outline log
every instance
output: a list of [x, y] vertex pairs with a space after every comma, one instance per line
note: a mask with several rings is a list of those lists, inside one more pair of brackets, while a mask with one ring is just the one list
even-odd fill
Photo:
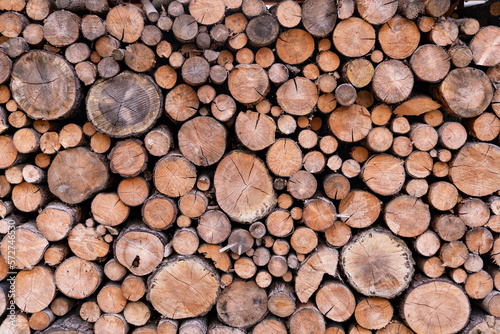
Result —
[[356, 321], [365, 328], [374, 330], [383, 328], [389, 323], [393, 315], [393, 309], [390, 303], [387, 299], [376, 297], [367, 297], [359, 301], [357, 305], [354, 313]]
[[[117, 261], [129, 270], [132, 274], [139, 276], [143, 276], [151, 273], [162, 261], [166, 240], [165, 236], [158, 232], [151, 230], [144, 225], [139, 223], [131, 223], [121, 231], [113, 245], [113, 250]], [[148, 245], [141, 245], [144, 241]]]
[[[240, 222], [253, 222], [263, 217], [272, 210], [276, 203], [276, 196], [265, 165], [259, 159], [252, 155], [239, 151], [232, 151], [221, 160], [216, 170], [214, 178], [214, 185], [218, 202], [222, 210], [231, 218]], [[234, 187], [240, 190], [233, 190]], [[230, 194], [235, 194], [232, 196], [227, 196]], [[249, 206], [245, 204], [251, 203]]]
[[366, 137], [372, 127], [371, 121], [368, 110], [362, 106], [355, 104], [348, 107], [339, 107], [332, 112], [329, 118], [329, 126], [334, 135], [341, 140], [347, 142], [356, 142]]
[[75, 331], [75, 330], [80, 332], [83, 334], [89, 334], [93, 332], [92, 325], [87, 322], [83, 321], [76, 315], [72, 315], [61, 318], [57, 319], [57, 320], [41, 333], [43, 334], [60, 333]]
[[[231, 327], [243, 328], [249, 327], [259, 322], [264, 316], [267, 310], [267, 295], [264, 289], [258, 287], [254, 282], [235, 281], [223, 291], [217, 302], [217, 314], [220, 320]], [[251, 304], [247, 303], [249, 297], [252, 302]], [[242, 314], [239, 310], [246, 310]]]
[[[35, 119], [46, 119], [51, 120], [70, 116], [73, 111], [77, 108], [80, 98], [80, 86], [79, 82], [76, 78], [73, 68], [61, 57], [51, 53], [37, 50], [38, 51], [32, 51], [22, 56], [14, 65], [12, 71], [11, 90], [14, 92], [13, 97], [22, 110], [26, 112], [29, 116]], [[39, 100], [38, 91], [43, 90], [43, 101]], [[52, 98], [52, 96], [64, 97], [63, 100]], [[61, 73], [63, 74], [55, 77], [53, 73]]]
[[302, 10], [301, 14], [302, 22], [306, 30], [312, 35], [316, 37], [326, 37], [333, 31], [337, 18], [337, 9], [334, 3], [329, 1], [316, 1], [306, 0], [302, 5]]
[[496, 45], [496, 41], [498, 37], [498, 27], [492, 26], [481, 28], [479, 31], [470, 42], [470, 46], [474, 60], [476, 65], [487, 66], [491, 66], [495, 65], [499, 62], [498, 53], [498, 49]]
[[89, 261], [94, 261], [105, 257], [109, 251], [109, 246], [100, 235], [98, 235], [94, 228], [90, 228], [86, 227], [82, 224], [77, 224], [71, 231], [68, 236], [68, 245], [73, 253], [80, 258]]
[[104, 314], [95, 322], [94, 329], [95, 333], [107, 333], [111, 332], [119, 334], [124, 334], [128, 332], [129, 328], [128, 324], [125, 319], [121, 314]]
[[328, 319], [339, 322], [343, 322], [350, 318], [354, 313], [356, 305], [354, 296], [348, 286], [338, 281], [333, 280], [324, 282], [316, 294], [316, 304], [318, 308]]
[[142, 13], [139, 8], [133, 5], [121, 5], [111, 9], [106, 16], [106, 23], [108, 32], [114, 37], [126, 43], [134, 43], [139, 39], [144, 26], [144, 18]]
[[261, 101], [268, 93], [270, 88], [268, 76], [267, 75], [263, 68], [255, 64], [246, 65], [248, 64], [240, 64], [235, 67], [235, 69], [230, 72], [228, 78], [228, 85], [232, 96], [239, 102], [245, 104], [255, 104]]
[[[32, 269], [19, 272], [15, 279], [16, 291], [14, 298], [16, 305], [23, 311], [33, 313], [42, 311], [49, 306], [50, 302], [54, 299], [56, 292], [56, 284], [52, 270], [43, 266], [36, 266]], [[43, 290], [33, 290], [32, 287], [35, 282], [43, 284]]]
[[360, 57], [365, 55], [374, 47], [376, 38], [374, 28], [367, 22], [362, 19], [354, 17], [351, 17], [341, 21], [337, 24], [333, 33], [333, 42], [337, 50], [343, 55], [347, 57]]
[[83, 299], [89, 296], [96, 291], [102, 280], [102, 269], [97, 264], [79, 258], [75, 256], [67, 259], [57, 267], [54, 276], [58, 290], [68, 297], [76, 299]]
[[384, 212], [384, 219], [387, 225], [394, 234], [403, 237], [416, 237], [420, 235], [429, 227], [431, 216], [429, 209], [421, 200], [412, 196], [402, 195], [390, 201], [385, 207]]
[[170, 91], [167, 95], [165, 102], [165, 111], [167, 115], [175, 121], [185, 121], [193, 116], [197, 112], [199, 105], [199, 100], [197, 96], [195, 91], [189, 86], [185, 84], [180, 84]]
[[276, 43], [276, 51], [280, 59], [284, 62], [291, 65], [301, 64], [309, 58], [314, 51], [314, 39], [308, 32], [301, 29], [290, 29], [280, 34]]
[[253, 151], [260, 151], [275, 143], [275, 139], [276, 125], [273, 119], [270, 117], [256, 112], [248, 111], [239, 113], [236, 119], [235, 128], [237, 137], [244, 146]]
[[61, 47], [68, 46], [73, 43], [76, 42], [79, 36], [79, 27], [81, 23], [81, 19], [75, 14], [69, 11], [55, 11], [46, 18], [43, 30], [45, 39], [52, 45], [56, 47]]
[[192, 163], [184, 157], [182, 155], [171, 153], [158, 161], [155, 166], [154, 171], [154, 183], [159, 192], [168, 196], [175, 197], [179, 197], [184, 195], [192, 189], [196, 183], [196, 169]]
[[268, 15], [262, 15], [253, 18], [249, 21], [246, 27], [245, 32], [250, 42], [254, 46], [259, 47], [263, 47], [275, 42], [278, 37], [279, 29], [279, 25], [278, 21], [274, 16]]
[[[492, 162], [500, 151], [498, 147], [492, 144], [482, 143], [471, 143], [462, 147], [450, 164], [450, 178], [455, 186], [461, 191], [471, 196], [483, 196], [488, 195], [500, 189], [499, 181], [497, 180], [496, 167]], [[471, 162], [475, 167], [473, 170], [469, 168]]]
[[369, 188], [377, 194], [385, 196], [392, 195], [398, 192], [402, 187], [405, 181], [405, 175], [404, 168], [400, 160], [397, 158], [387, 154], [382, 154], [373, 156], [365, 162], [361, 172], [361, 177]]
[[[172, 319], [181, 319], [199, 316], [206, 314], [216, 302], [220, 292], [220, 280], [219, 276], [213, 267], [204, 261], [197, 257], [192, 256], [190, 257], [174, 257], [169, 259], [163, 264], [158, 269], [148, 280], [148, 291], [147, 298], [158, 312]], [[168, 296], [169, 303], [165, 303], [165, 296]]]
[[[467, 323], [471, 312], [469, 301], [462, 289], [458, 286], [445, 279], [427, 279], [419, 278], [409, 289], [402, 302], [401, 314], [408, 324], [411, 329], [417, 332], [431, 330], [445, 330], [448, 332], [459, 332]], [[433, 309], [433, 317], [427, 320], [420, 317], [422, 313], [427, 314], [429, 307]], [[450, 318], [449, 312], [453, 312], [453, 317]]]
[[[213, 165], [221, 159], [225, 151], [225, 145], [227, 137], [227, 133], [225, 128], [223, 125], [212, 118], [208, 117], [198, 117], [184, 123], [179, 130], [178, 137], [180, 150], [183, 155], [196, 165], [201, 166], [206, 166]], [[214, 134], [209, 137], [208, 134]]]
[[[102, 161], [98, 155], [84, 148], [74, 148], [62, 152], [57, 155], [50, 166], [48, 173], [48, 182], [51, 192], [57, 196], [63, 201], [69, 204], [74, 204], [79, 203], [87, 199], [97, 192], [104, 189], [107, 185], [109, 177], [107, 166]], [[74, 176], [73, 170], [78, 170], [79, 175], [88, 179], [84, 182]]]
[[[87, 116], [97, 130], [110, 136], [120, 138], [133, 135], [139, 135], [144, 133], [151, 129], [160, 116], [163, 105], [163, 99], [160, 90], [150, 77], [128, 72], [123, 72], [118, 75], [110, 79], [98, 83], [92, 86], [88, 93], [86, 101], [87, 105]], [[147, 104], [142, 101], [148, 101]]]
[[[34, 222], [29, 222], [16, 227], [13, 232], [4, 236], [0, 246], [1, 254], [4, 259], [9, 259], [9, 254], [11, 254], [10, 261], [9, 261], [10, 268], [22, 270], [30, 270], [41, 261], [43, 255], [49, 244], [45, 238], [36, 228]], [[12, 260], [12, 251], [16, 252], [14, 257]], [[13, 228], [12, 224], [11, 227], [9, 225], [9, 230]]]
[[289, 319], [288, 325], [290, 333], [294, 334], [303, 333], [313, 333], [315, 334], [324, 333], [326, 329], [326, 324], [324, 319], [322, 315], [314, 305], [310, 304], [301, 304], [293, 315]]
[[295, 290], [298, 298], [302, 303], [306, 303], [318, 288], [323, 278], [324, 274], [327, 274], [331, 276], [335, 276], [339, 257], [338, 251], [322, 244], [318, 249], [305, 260], [302, 263], [297, 272], [295, 283]]
[[[351, 286], [361, 293], [366, 296], [374, 296], [384, 298], [392, 298], [402, 293], [410, 284], [413, 273], [413, 265], [414, 263], [409, 250], [404, 242], [387, 231], [382, 229], [372, 229], [362, 233], [357, 236], [348, 244], [342, 250], [340, 262], [346, 276]], [[378, 258], [376, 262], [372, 260]]]
[[[493, 90], [491, 83], [485, 73], [477, 69], [469, 67], [455, 69], [449, 72], [446, 77], [441, 83], [436, 93], [436, 97], [443, 105], [446, 111], [453, 115], [466, 118], [474, 117], [479, 115], [485, 110], [492, 100]], [[469, 98], [465, 99], [463, 93], [473, 88], [475, 93], [473, 98]]]
[[372, 87], [375, 95], [384, 103], [396, 103], [401, 102], [409, 97], [413, 87], [414, 81], [413, 75], [410, 69], [403, 63], [397, 60], [388, 60], [379, 64], [375, 69], [375, 70], [372, 82]]

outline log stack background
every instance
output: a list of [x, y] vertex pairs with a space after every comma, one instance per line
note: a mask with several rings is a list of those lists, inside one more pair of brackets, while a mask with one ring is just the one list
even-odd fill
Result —
[[[500, 2], [494, 1], [470, 8], [452, 0], [307, 0], [302, 3], [288, 0], [267, 6], [260, 0], [141, 0], [139, 4], [116, 0], [0, 0], [0, 232], [3, 236], [0, 246], [0, 333], [218, 333], [500, 333], [500, 325], [500, 101]], [[10, 278], [15, 282], [15, 293], [10, 293]]]

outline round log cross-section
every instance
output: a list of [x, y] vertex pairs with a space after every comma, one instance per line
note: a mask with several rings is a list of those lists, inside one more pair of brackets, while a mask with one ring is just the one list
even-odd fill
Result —
[[184, 123], [178, 132], [179, 148], [182, 154], [192, 162], [199, 166], [206, 166], [213, 165], [221, 159], [225, 151], [226, 146], [227, 130], [221, 123], [210, 117], [198, 117]]
[[292, 115], [303, 116], [310, 114], [318, 101], [318, 92], [314, 83], [306, 78], [302, 77], [297, 77], [293, 79], [290, 79], [279, 88], [276, 93], [278, 103], [284, 111]]
[[459, 151], [450, 165], [450, 177], [454, 185], [461, 191], [471, 196], [475, 196], [479, 197], [491, 194], [500, 189], [500, 165], [498, 162], [500, 158], [500, 148], [495, 145], [487, 143], [472, 143], [466, 145]]
[[387, 196], [392, 195], [400, 191], [405, 181], [405, 171], [402, 161], [393, 156], [385, 154], [379, 154], [381, 155], [372, 156], [365, 164], [362, 169], [361, 174], [362, 179], [371, 190], [380, 195]]
[[264, 217], [271, 212], [276, 203], [276, 195], [273, 188], [272, 180], [263, 162], [253, 155], [237, 150], [230, 153], [222, 159], [217, 168], [215, 173], [214, 180], [217, 201], [222, 210], [231, 218], [235, 221], [249, 223]]
[[454, 284], [450, 281], [442, 279], [428, 280], [430, 279], [420, 279], [415, 281], [404, 298], [401, 312], [410, 328], [417, 333], [457, 333], [467, 324], [471, 311], [470, 303], [465, 293], [459, 286]]
[[441, 83], [437, 92], [437, 96], [448, 112], [455, 116], [466, 118], [475, 117], [483, 113], [490, 104], [493, 97], [493, 87], [487, 75], [479, 69], [469, 67], [453, 69]]
[[414, 265], [410, 251], [404, 242], [387, 231], [380, 229], [372, 229], [361, 233], [351, 242], [344, 247], [341, 254], [341, 265], [351, 286], [361, 293], [367, 296], [375, 296], [385, 298], [392, 298], [398, 295], [408, 287], [412, 278]]
[[107, 186], [109, 178], [109, 173], [107, 165], [102, 161], [98, 155], [82, 147], [78, 147], [60, 152], [53, 161], [48, 171], [48, 183], [50, 191], [60, 199], [69, 204], [77, 204], [89, 198], [98, 191], [102, 190]]
[[161, 91], [151, 78], [130, 72], [125, 71], [110, 79], [95, 84], [89, 91], [87, 98], [87, 116], [97, 130], [110, 136], [119, 138], [140, 135], [151, 129], [162, 113], [163, 101]]
[[233, 97], [239, 102], [245, 104], [252, 104], [260, 102], [270, 91], [270, 86], [268, 77], [266, 71], [260, 66], [256, 64], [242, 64], [239, 65], [229, 73], [228, 80], [228, 87]]
[[11, 83], [12, 96], [20, 108], [28, 114], [32, 119], [40, 119], [51, 120], [63, 118], [69, 116], [79, 104], [80, 96], [80, 84], [73, 68], [63, 57], [46, 51], [39, 50], [25, 53], [15, 64], [12, 70]]
[[148, 282], [149, 288], [147, 297], [155, 309], [163, 315], [169, 318], [176, 319], [181, 319], [199, 316], [206, 314], [214, 305], [220, 292], [220, 279], [215, 269], [206, 262], [196, 257], [175, 257], [170, 259], [164, 264], [149, 278]]

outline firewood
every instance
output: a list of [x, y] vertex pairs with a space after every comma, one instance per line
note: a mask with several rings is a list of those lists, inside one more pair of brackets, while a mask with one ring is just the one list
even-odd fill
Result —
[[490, 27], [485, 27], [480, 30], [471, 41], [470, 46], [474, 59], [474, 60], [477, 65], [488, 66], [492, 66], [498, 63], [498, 56], [496, 53], [496, 48], [495, 41], [498, 37], [497, 38], [498, 31], [497, 27], [492, 26]]
[[354, 313], [356, 321], [365, 328], [372, 329], [379, 329], [384, 327], [388, 324], [391, 319], [393, 315], [393, 309], [390, 303], [387, 299], [375, 297], [367, 297], [358, 302]]
[[466, 67], [471, 63], [473, 59], [473, 55], [472, 52], [469, 47], [461, 45], [454, 45], [456, 46], [451, 46], [448, 52], [451, 58], [451, 62], [457, 67]]
[[[424, 329], [420, 326], [435, 328], [446, 328], [450, 331], [457, 331], [466, 326], [470, 313], [470, 304], [465, 294], [462, 289], [448, 281], [443, 279], [431, 280], [426, 280], [420, 278], [405, 296], [402, 307], [402, 314], [412, 330], [418, 331]], [[418, 316], [419, 309], [412, 306], [414, 302], [435, 307], [435, 320], [423, 321]], [[456, 311], [453, 322], [449, 320], [447, 313], [450, 309]], [[438, 294], [442, 297], [438, 299], [430, 299], [430, 296], [434, 296]], [[438, 302], [439, 299], [440, 306], [431, 306]]]
[[128, 300], [134, 302], [139, 300], [145, 295], [146, 289], [146, 285], [143, 278], [130, 274], [124, 278], [122, 282], [121, 289], [123, 296]]
[[290, 333], [294, 334], [303, 333], [313, 333], [315, 334], [324, 333], [326, 329], [326, 324], [323, 316], [314, 305], [309, 303], [305, 304], [301, 304], [294, 313], [290, 316], [288, 324], [289, 329]]
[[420, 254], [424, 256], [430, 257], [437, 253], [440, 247], [440, 241], [439, 236], [435, 233], [429, 230], [427, 230], [418, 236], [415, 240], [413, 245], [415, 250]]
[[[500, 223], [497, 137], [500, 130], [498, 52], [495, 2], [460, 10], [458, 0], [336, 1], [319, 0], [268, 2], [260, 0], [143, 0], [125, 4], [122, 0], [0, 0], [0, 68], [0, 231], [3, 235], [0, 251], [0, 314], [9, 306], [7, 280], [43, 269], [50, 273], [48, 289], [28, 293], [32, 282], [11, 300], [19, 310], [8, 313], [0, 332], [63, 331], [152, 334], [181, 332], [234, 333], [366, 333], [494, 331], [499, 283]], [[14, 263], [8, 259], [11, 238], [17, 251]], [[15, 326], [8, 322], [11, 315], [18, 321]], [[390, 320], [396, 307], [401, 313]]]
[[95, 301], [87, 301], [81, 305], [79, 313], [80, 317], [85, 321], [92, 323], [94, 323], [98, 320], [101, 315], [101, 311], [98, 305]]
[[128, 333], [129, 327], [128, 323], [127, 323], [125, 318], [120, 314], [104, 314], [94, 323], [94, 329], [95, 333], [104, 333], [113, 332], [119, 334], [124, 334]]
[[[276, 198], [267, 170], [262, 162], [254, 156], [240, 151], [233, 151], [222, 159], [217, 168], [214, 179], [216, 194], [220, 207], [233, 219], [242, 222], [252, 222], [266, 215], [275, 206]], [[245, 198], [253, 201], [251, 206], [242, 207], [241, 198]], [[235, 186], [241, 188], [239, 195], [233, 190]], [[228, 197], [227, 194], [236, 194], [238, 198]]]
[[301, 7], [296, 2], [287, 0], [289, 1], [284, 1], [277, 4], [276, 11], [275, 15], [280, 25], [286, 28], [292, 28], [296, 26], [301, 22], [301, 18], [302, 14]]
[[[413, 261], [410, 255], [409, 250], [403, 241], [384, 230], [378, 229], [373, 229], [360, 234], [344, 247], [341, 256], [341, 265], [351, 285], [357, 290], [367, 296], [375, 296], [387, 298], [391, 298], [399, 294], [409, 286], [413, 271]], [[374, 258], [378, 255], [382, 258], [376, 265], [365, 265], [364, 257]], [[391, 252], [380, 247], [385, 243], [391, 246]], [[392, 281], [390, 285], [383, 283], [388, 280]], [[362, 249], [359, 254], [356, 249]], [[363, 275], [360, 275], [360, 269]]]
[[[140, 276], [146, 275], [150, 273], [161, 263], [166, 242], [165, 236], [160, 233], [148, 229], [145, 225], [137, 223], [132, 223], [121, 231], [113, 245], [113, 248], [117, 261], [124, 266], [134, 274]], [[142, 246], [139, 240], [148, 240], [147, 245]]]
[[[217, 302], [217, 313], [220, 320], [230, 326], [241, 328], [245, 328], [253, 325], [259, 322], [264, 316], [267, 310], [267, 295], [265, 291], [257, 286], [254, 282], [235, 281], [222, 292], [221, 296]], [[245, 310], [245, 313], [235, 312], [237, 310]], [[252, 300], [251, 304], [247, 303], [248, 299]], [[248, 307], [253, 304], [252, 308]]]
[[[149, 284], [148, 299], [159, 313], [176, 319], [203, 315], [208, 312], [215, 303], [219, 294], [220, 288], [220, 279], [218, 275], [212, 267], [197, 257], [190, 257], [186, 258], [171, 258], [157, 270], [149, 280]], [[186, 287], [185, 282], [186, 279], [191, 282], [188, 286], [188, 290], [194, 290], [193, 294], [182, 293], [182, 289]], [[166, 295], [174, 303], [167, 305], [161, 302]], [[201, 299], [196, 297], [201, 293], [202, 290], [204, 298]], [[178, 281], [177, 276], [182, 280]]]
[[307, 302], [314, 292], [316, 291], [320, 284], [324, 274], [327, 274], [335, 277], [338, 260], [338, 252], [334, 249], [333, 249], [323, 245], [318, 248], [318, 250], [308, 257], [301, 265], [297, 273], [295, 284], [295, 289], [298, 297], [301, 302]]
[[[47, 119], [54, 119], [67, 116], [71, 113], [78, 103], [80, 95], [79, 85], [72, 68], [62, 57], [43, 51], [33, 51], [22, 56], [13, 68], [12, 74], [11, 89], [15, 92], [13, 96], [16, 101], [23, 110], [30, 116], [36, 119], [44, 118]], [[28, 85], [24, 82], [30, 82], [30, 80], [44, 81], [48, 81], [52, 82], [49, 89], [51, 93], [61, 97], [64, 96], [64, 100], [53, 99], [45, 97], [47, 100], [42, 104], [38, 103], [34, 105], [29, 97], [33, 94], [36, 94], [36, 85]], [[30, 67], [36, 71], [37, 66], [44, 66], [44, 71], [40, 73], [38, 79], [32, 77]], [[63, 75], [54, 78], [54, 73], [63, 73]]]
[[[494, 158], [498, 153], [498, 147], [494, 145], [485, 143], [471, 143], [462, 147], [450, 165], [450, 178], [459, 190], [471, 196], [482, 196], [490, 194], [499, 189], [496, 173], [491, 171], [496, 171], [495, 166], [491, 164], [490, 159], [496, 159]], [[473, 165], [476, 166], [472, 175], [468, 175], [471, 171], [467, 161], [474, 161]]]
[[428, 258], [424, 257], [416, 259], [416, 263], [418, 267], [427, 277], [432, 278], [437, 278], [442, 276], [445, 272], [445, 268], [443, 265], [443, 263], [439, 257], [434, 256]]
[[349, 288], [344, 284], [338, 281], [326, 281], [319, 289], [316, 295], [316, 303], [320, 311], [329, 319], [340, 322], [346, 321], [348, 319], [354, 314], [355, 307], [356, 305], [354, 296]]
[[86, 228], [81, 224], [77, 224], [71, 231], [68, 236], [68, 242], [69, 246], [74, 254], [79, 257], [85, 260], [92, 261], [102, 258], [106, 256], [109, 250], [109, 245], [105, 242], [103, 238], [97, 234], [93, 228]]
[[457, 268], [464, 264], [468, 256], [468, 250], [466, 246], [463, 242], [459, 241], [451, 241], [450, 243], [446, 243], [442, 245], [441, 250], [440, 248], [439, 256], [443, 262], [443, 266], [453, 268]]
[[[160, 116], [162, 105], [162, 99], [159, 90], [149, 77], [141, 76], [127, 72], [124, 72], [117, 76], [92, 87], [87, 98], [87, 113], [96, 128], [100, 131], [115, 137], [123, 137], [132, 134], [136, 134], [143, 133], [150, 129], [156, 120]], [[135, 115], [133, 118], [130, 110], [135, 110], [136, 99], [147, 99], [149, 102], [148, 107], [139, 109], [142, 115], [139, 119]], [[115, 94], [122, 95], [123, 102], [116, 101], [113, 97], [108, 95], [107, 90], [115, 91]], [[116, 111], [114, 117], [108, 114], [107, 111], [113, 109], [117, 103], [120, 104], [119, 108], [123, 113]], [[129, 98], [125, 96], [129, 90], [137, 90], [136, 94]]]
[[[491, 101], [493, 94], [492, 86], [485, 73], [475, 68], [466, 67], [464, 68], [458, 68], [449, 72], [445, 79], [442, 82], [436, 94], [448, 112], [461, 117], [472, 117], [480, 115], [484, 111]], [[469, 87], [473, 88], [476, 92], [474, 100], [469, 99], [466, 101], [460, 98], [460, 91], [469, 89]]]
[[470, 298], [477, 299], [482, 299], [486, 297], [493, 289], [493, 281], [491, 277], [487, 272], [483, 271], [479, 271], [479, 272], [469, 275], [465, 283], [464, 287], [467, 294]]
[[[71, 298], [79, 299], [83, 299], [89, 296], [96, 291], [102, 280], [102, 269], [94, 263], [75, 257], [71, 257], [58, 266], [54, 275], [57, 287], [62, 293]], [[77, 273], [84, 273], [82, 274], [75, 274]]]

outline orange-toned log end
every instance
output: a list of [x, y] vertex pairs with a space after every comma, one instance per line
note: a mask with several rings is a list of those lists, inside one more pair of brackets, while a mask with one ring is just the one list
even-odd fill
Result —
[[184, 123], [180, 129], [178, 134], [179, 142], [179, 149], [183, 155], [196, 165], [201, 166], [206, 166], [213, 165], [221, 159], [225, 151], [227, 136], [227, 131], [225, 127], [216, 120], [210, 117], [203, 116], [195, 118]]
[[165, 236], [158, 232], [152, 230], [142, 223], [131, 223], [127, 227], [123, 229], [114, 242], [114, 252], [116, 260], [136, 276], [143, 276], [149, 274], [160, 264], [163, 258], [165, 243]]
[[175, 257], [171, 258], [158, 269], [150, 278], [148, 283], [149, 287], [147, 297], [155, 309], [162, 314], [169, 318], [176, 319], [181, 319], [199, 316], [206, 314], [215, 304], [220, 292], [220, 280], [219, 276], [214, 268], [206, 262], [195, 256], [188, 257]]
[[381, 154], [370, 157], [362, 168], [361, 175], [362, 179], [371, 190], [380, 195], [387, 196], [395, 194], [401, 190], [405, 181], [405, 170], [402, 161], [393, 156], [385, 154]]
[[400, 239], [396, 237], [387, 230], [376, 228], [360, 233], [348, 244], [342, 250], [340, 263], [349, 282], [357, 291], [367, 296], [373, 296], [385, 298], [392, 298], [403, 292], [409, 285], [413, 275], [414, 269], [414, 263], [410, 251], [404, 242]]
[[215, 172], [214, 181], [217, 201], [222, 210], [231, 218], [239, 222], [250, 223], [262, 218], [269, 214], [276, 204], [277, 198], [273, 186], [272, 180], [264, 163], [254, 155], [241, 151], [232, 151], [221, 160]]

